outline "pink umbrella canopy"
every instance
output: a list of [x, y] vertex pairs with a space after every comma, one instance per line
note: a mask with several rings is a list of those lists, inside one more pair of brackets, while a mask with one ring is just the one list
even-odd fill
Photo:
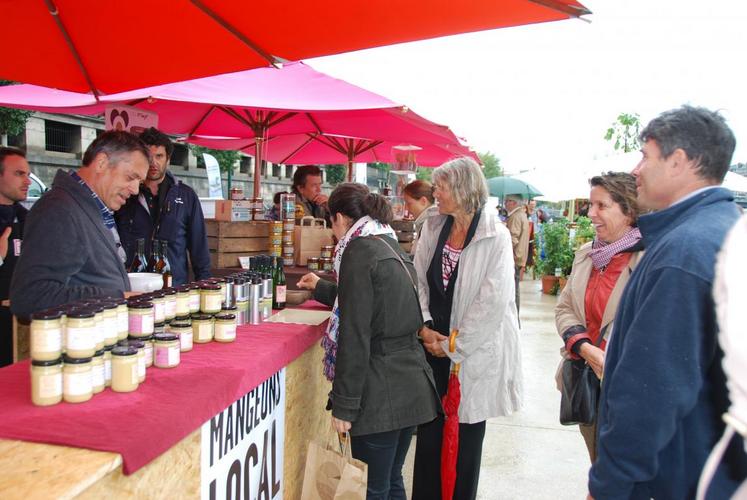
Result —
[[[395, 148], [399, 146], [417, 146], [415, 153], [418, 165], [430, 167], [437, 166], [451, 159], [461, 156], [469, 156], [479, 163], [480, 161], [476, 154], [467, 147], [459, 143], [433, 144], [424, 143], [420, 147], [410, 142], [406, 144], [392, 141], [374, 141], [363, 139], [328, 135], [310, 134], [297, 134], [269, 138], [265, 143], [265, 159], [274, 163], [289, 164], [345, 164], [349, 162], [379, 162], [390, 163], [395, 161]], [[193, 136], [188, 142], [213, 149], [239, 150], [256, 157], [256, 142], [252, 139]]]
[[[438, 145], [443, 148], [463, 148], [458, 138], [445, 126], [434, 123], [384, 97], [315, 70], [302, 62], [285, 64], [282, 69], [264, 68], [162, 85], [100, 97], [98, 101], [91, 95], [73, 93], [27, 85], [0, 88], [0, 105], [58, 113], [101, 114], [108, 103], [127, 104], [158, 113], [160, 129], [171, 134], [184, 135], [189, 143], [196, 136], [259, 139], [259, 150], [254, 152], [258, 169], [265, 156], [263, 146], [267, 140], [289, 135], [300, 136], [305, 134], [338, 136], [384, 142], [413, 144], [417, 146]], [[255, 181], [255, 196], [259, 191], [259, 185]], [[347, 162], [353, 162], [347, 150]]]

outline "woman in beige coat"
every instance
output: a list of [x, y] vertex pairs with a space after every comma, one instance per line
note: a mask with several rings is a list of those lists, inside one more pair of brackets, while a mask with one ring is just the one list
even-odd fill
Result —
[[[604, 367], [604, 351], [607, 339], [612, 332], [612, 324], [622, 292], [642, 253], [641, 235], [636, 225], [638, 214], [635, 179], [631, 174], [610, 172], [590, 179], [591, 186], [589, 215], [596, 230], [596, 237], [594, 241], [583, 246], [576, 252], [571, 274], [555, 309], [557, 330], [564, 343], [563, 356], [575, 359], [584, 359], [601, 380]], [[596, 457], [596, 424], [579, 426], [593, 463]]]

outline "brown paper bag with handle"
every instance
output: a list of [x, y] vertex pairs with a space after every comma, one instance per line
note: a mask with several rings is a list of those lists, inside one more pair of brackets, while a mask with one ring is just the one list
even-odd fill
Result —
[[309, 443], [302, 490], [301, 500], [365, 500], [367, 489], [367, 465], [363, 462], [352, 458], [349, 444], [350, 438], [346, 435], [344, 442], [340, 447], [340, 451], [334, 449], [328, 440], [326, 444], [315, 441]]
[[321, 246], [333, 245], [333, 231], [327, 227], [324, 219], [307, 216], [300, 219], [300, 221], [295, 227], [294, 242], [295, 250], [294, 257], [297, 266], [306, 266], [309, 257], [319, 257], [321, 253]]

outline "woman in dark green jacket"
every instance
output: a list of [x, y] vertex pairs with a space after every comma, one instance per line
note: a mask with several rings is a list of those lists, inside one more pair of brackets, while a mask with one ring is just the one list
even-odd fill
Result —
[[304, 276], [298, 286], [314, 290], [315, 299], [334, 305], [329, 328], [322, 342], [325, 352], [325, 374], [332, 382], [329, 405], [332, 411], [332, 423], [338, 432], [351, 432], [353, 457], [368, 463], [368, 499], [406, 499], [401, 470], [415, 426], [434, 420], [439, 404], [431, 370], [417, 340], [417, 332], [423, 322], [414, 285], [417, 281], [414, 268], [408, 256], [401, 251], [391, 226], [392, 212], [386, 199], [369, 191], [365, 185], [348, 183], [337, 187], [329, 199], [333, 231], [339, 240], [335, 252], [335, 268], [338, 284], [322, 280], [312, 273]]

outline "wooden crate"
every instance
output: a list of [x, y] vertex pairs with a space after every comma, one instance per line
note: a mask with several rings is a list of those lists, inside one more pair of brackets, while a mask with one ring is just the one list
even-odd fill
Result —
[[240, 267], [239, 257], [259, 255], [268, 253], [269, 247], [269, 224], [264, 221], [231, 222], [208, 219], [205, 221], [212, 268], [221, 268]]

